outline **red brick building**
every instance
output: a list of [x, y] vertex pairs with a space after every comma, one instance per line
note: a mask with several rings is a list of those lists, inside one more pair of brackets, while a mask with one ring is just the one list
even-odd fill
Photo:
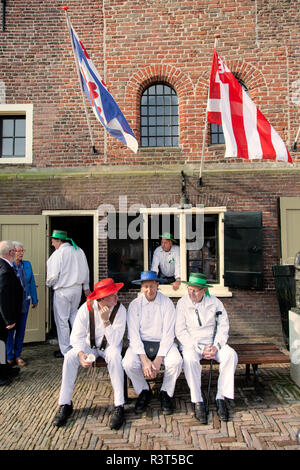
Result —
[[[292, 150], [299, 126], [300, 79], [299, 72], [299, 2], [295, 0], [196, 1], [70, 0], [68, 11], [72, 24], [139, 141], [139, 151], [135, 154], [104, 131], [88, 105], [92, 133], [97, 153], [93, 153], [68, 30], [62, 1], [8, 0], [2, 3], [2, 27], [0, 31], [0, 98], [1, 142], [0, 215], [1, 239], [22, 239], [35, 269], [41, 302], [39, 315], [29, 319], [27, 340], [42, 340], [51, 326], [48, 294], [44, 288], [46, 258], [49, 254], [47, 234], [54, 228], [65, 229], [87, 253], [93, 281], [109, 275], [126, 281], [126, 288], [120, 296], [126, 305], [138, 293], [129, 283], [144, 269], [149, 269], [154, 245], [151, 240], [130, 240], [124, 234], [142, 207], [143, 229], [148, 232], [155, 220], [162, 224], [162, 217], [154, 214], [154, 206], [165, 207], [172, 229], [178, 229], [182, 258], [182, 279], [187, 278], [190, 271], [205, 271], [215, 286], [213, 291], [224, 302], [231, 320], [231, 336], [240, 338], [271, 338], [280, 341], [282, 334], [279, 309], [275, 291], [272, 266], [292, 263], [300, 244], [295, 235], [300, 219], [300, 157], [298, 148]], [[294, 163], [224, 158], [225, 148], [219, 128], [209, 126], [204, 137], [206, 107], [215, 33], [220, 35], [216, 50], [231, 71], [246, 87], [251, 98], [286, 143]], [[204, 206], [204, 248], [196, 250], [188, 250], [183, 229], [186, 210], [180, 209], [183, 195], [189, 200], [192, 223], [197, 207]], [[117, 218], [119, 240], [102, 239], [100, 235], [106, 214], [110, 217], [115, 211], [123, 215]], [[201, 158], [204, 149], [203, 186], [199, 186]], [[157, 101], [153, 107], [151, 100], [154, 95]], [[165, 107], [159, 108], [161, 96]]]

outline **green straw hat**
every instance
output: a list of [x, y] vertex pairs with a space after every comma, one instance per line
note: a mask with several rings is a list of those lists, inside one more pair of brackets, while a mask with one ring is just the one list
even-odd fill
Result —
[[161, 235], [160, 234], [160, 238], [168, 239], [172, 241], [173, 243], [177, 243], [177, 242], [173, 237], [171, 233], [165, 232]]
[[[204, 274], [198, 273], [190, 273], [188, 281], [180, 281], [183, 283], [189, 285], [187, 286], [201, 287], [199, 288], [208, 287], [213, 287], [213, 285], [211, 285], [207, 284], [207, 278]], [[206, 295], [210, 295], [208, 290], [207, 288]]]
[[79, 248], [76, 244], [72, 239], [67, 237], [67, 233], [66, 231], [58, 230], [53, 230], [52, 235], [49, 237], [52, 238], [57, 239], [65, 241], [71, 241], [71, 242], [73, 246], [76, 250]]

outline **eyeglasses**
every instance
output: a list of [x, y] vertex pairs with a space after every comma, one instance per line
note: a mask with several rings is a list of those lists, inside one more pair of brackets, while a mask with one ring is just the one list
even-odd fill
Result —
[[197, 316], [198, 321], [200, 328], [202, 325], [201, 320], [199, 314], [198, 309], [195, 309], [195, 312]]

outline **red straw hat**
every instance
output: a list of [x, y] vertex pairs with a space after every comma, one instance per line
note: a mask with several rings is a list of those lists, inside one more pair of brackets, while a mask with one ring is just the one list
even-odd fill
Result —
[[87, 298], [87, 300], [91, 301], [104, 298], [120, 290], [124, 285], [124, 283], [115, 283], [113, 279], [112, 278], [108, 278], [98, 282], [94, 285], [94, 290]]

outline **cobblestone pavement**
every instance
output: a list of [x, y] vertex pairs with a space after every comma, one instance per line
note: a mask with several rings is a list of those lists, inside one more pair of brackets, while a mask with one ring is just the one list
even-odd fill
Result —
[[[228, 423], [220, 422], [217, 416], [214, 400], [218, 372], [214, 365], [209, 421], [207, 425], [202, 425], [195, 419], [186, 382], [183, 374], [178, 378], [174, 398], [175, 413], [165, 417], [160, 410], [160, 403], [156, 394], [145, 413], [138, 417], [134, 412], [134, 404], [136, 396], [133, 389], [129, 388], [130, 401], [126, 406], [126, 423], [119, 431], [111, 431], [108, 425], [113, 408], [112, 390], [106, 369], [96, 369], [94, 377], [84, 369], [80, 368], [75, 386], [73, 398], [74, 411], [65, 428], [56, 428], [51, 424], [58, 407], [57, 402], [60, 387], [62, 359], [55, 359], [52, 352], [58, 347], [46, 343], [31, 345], [25, 345], [22, 356], [28, 363], [10, 386], [0, 387], [0, 450], [168, 450], [299, 450], [300, 447], [295, 435], [300, 428], [300, 390], [290, 378], [288, 365], [261, 366], [259, 371], [260, 379], [264, 386], [258, 395], [251, 384], [246, 386], [244, 374], [244, 366], [238, 366], [236, 373], [234, 406], [231, 406], [231, 419]], [[203, 391], [207, 388], [208, 371], [203, 372]], [[157, 392], [160, 386], [159, 382], [152, 382], [152, 389]]]

